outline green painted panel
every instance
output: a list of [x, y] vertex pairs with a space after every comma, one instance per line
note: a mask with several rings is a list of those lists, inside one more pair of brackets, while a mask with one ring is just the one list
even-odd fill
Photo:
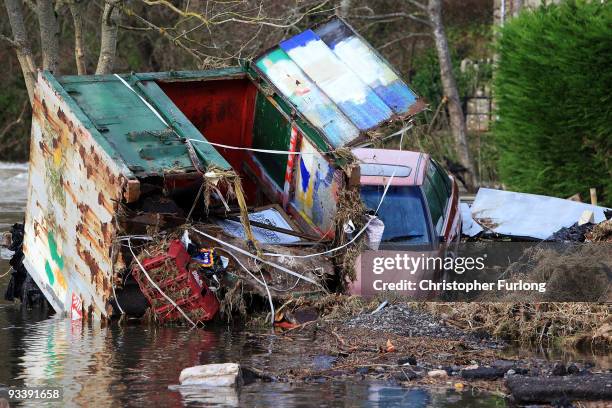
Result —
[[[171, 132], [166, 126], [144, 103], [139, 97], [114, 76], [103, 82], [88, 82], [68, 83], [64, 85], [65, 89], [89, 118], [100, 133], [118, 153], [132, 172], [137, 176], [142, 175], [161, 174], [169, 168], [186, 170], [193, 167], [184, 144], [175, 137], [171, 137]], [[173, 146], [177, 148], [171, 155], [161, 154], [151, 154], [150, 149], [162, 146], [168, 147]]]
[[[138, 73], [133, 75], [142, 81], [148, 81], [152, 80], [159, 81], [183, 81], [200, 80], [215, 79], [227, 77], [242, 77], [246, 74], [246, 70], [241, 66], [235, 66], [224, 68], [207, 70], [189, 71], [172, 71], [156, 72]], [[85, 82], [105, 82], [111, 80], [115, 80], [114, 75], [98, 75], [94, 76], [73, 75], [59, 76], [61, 84]], [[121, 74], [124, 78], [129, 77], [129, 74]]]
[[[260, 92], [258, 92], [255, 107], [253, 138], [253, 147], [259, 149], [280, 150], [285, 151], [289, 149], [290, 136], [291, 132], [291, 125], [278, 109]], [[255, 153], [255, 155], [269, 175], [282, 189], [284, 184], [287, 162], [288, 159], [286, 155], [263, 153]]]
[[[129, 169], [137, 176], [160, 175], [169, 170], [178, 171], [195, 171], [182, 137], [201, 140], [205, 140], [200, 133], [184, 116], [154, 82], [148, 81], [146, 89], [138, 82], [139, 78], [132, 76], [122, 76], [130, 85], [132, 90], [114, 76], [94, 77], [61, 77], [60, 82], [66, 92], [89, 119], [99, 134], [121, 158]], [[222, 168], [229, 168], [229, 164], [212, 148], [203, 146], [199, 151], [204, 166], [213, 163]], [[166, 126], [158, 116], [143, 101], [134, 91], [138, 92], [151, 104], [170, 126]]]

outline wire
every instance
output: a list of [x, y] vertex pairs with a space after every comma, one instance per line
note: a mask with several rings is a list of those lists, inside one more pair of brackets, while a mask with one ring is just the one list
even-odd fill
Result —
[[318, 286], [322, 288], [322, 287], [319, 283], [312, 279], [290, 270], [282, 266], [267, 260], [263, 259], [258, 256], [254, 255], [243, 249], [221, 240], [215, 237], [201, 231], [193, 227], [190, 228], [199, 234], [220, 244], [230, 248], [242, 254], [257, 260], [275, 268], [296, 277], [299, 277], [306, 281]]
[[[268, 296], [271, 312], [272, 318], [271, 316], [271, 321], [272, 325], [274, 324], [275, 312], [273, 302], [267, 283], [264, 278], [261, 270], [259, 271], [262, 278], [262, 280], [260, 280], [244, 266], [244, 264], [238, 259], [236, 255], [232, 253], [232, 252], [220, 247], [213, 247], [213, 249], [222, 251], [231, 256], [239, 265], [248, 274], [257, 282], [265, 287]], [[298, 282], [300, 279], [298, 277]]]
[[274, 325], [275, 317], [275, 312], [272, 298], [266, 281], [263, 275], [263, 273], [260, 268], [259, 272], [265, 287], [267, 293], [271, 310], [271, 324]]
[[[264, 255], [269, 256], [275, 257], [298, 258], [307, 258], [324, 255], [335, 252], [346, 247], [354, 242], [359, 236], [365, 232], [371, 222], [375, 217], [371, 217], [364, 226], [351, 240], [346, 243], [342, 245], [323, 252], [313, 254], [301, 255], [291, 255], [271, 253], [264, 253]], [[377, 214], [383, 202], [389, 187], [393, 179], [395, 174], [395, 169], [387, 183], [384, 190], [379, 203], [375, 212], [375, 216]]]
[[0, 274], [0, 278], [2, 278], [8, 275], [13, 269], [12, 267], [9, 267], [8, 271], [1, 275]]
[[[193, 142], [202, 143], [210, 145], [227, 149], [250, 151], [255, 152], [271, 154], [288, 155], [304, 155], [325, 154], [329, 154], [337, 152], [337, 150], [310, 152], [287, 151], [281, 150], [261, 149], [246, 147], [227, 145], [206, 140], [195, 139], [191, 138], [187, 138], [186, 141]], [[403, 141], [403, 136], [406, 131], [410, 129], [414, 125], [410, 124], [409, 125], [391, 134], [386, 136], [380, 140], [384, 140], [401, 134]], [[372, 142], [367, 143], [362, 146], [366, 146]]]
[[195, 327], [197, 326], [178, 305], [169, 297], [165, 294], [151, 278], [135, 254], [132, 248], [130, 239], [128, 239], [128, 246], [132, 255], [140, 268], [146, 277], [149, 281], [159, 292], [167, 300], [182, 314], [185, 319]]
[[119, 303], [117, 295], [116, 295], [114, 279], [115, 277], [115, 256], [114, 258], [115, 250], [115, 243], [113, 242], [111, 246], [111, 253], [112, 271], [112, 275], [111, 277], [112, 281], [112, 285], [113, 295], [116, 303], [122, 315], [126, 314]]

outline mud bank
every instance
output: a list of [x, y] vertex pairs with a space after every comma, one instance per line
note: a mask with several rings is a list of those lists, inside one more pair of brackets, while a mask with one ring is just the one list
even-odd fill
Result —
[[[275, 333], [269, 335], [281, 338], [272, 352], [283, 356], [268, 374], [274, 381], [317, 383], [332, 381], [354, 380], [387, 381], [409, 387], [451, 388], [458, 392], [478, 390], [498, 394], [518, 403], [534, 403], [555, 404], [563, 399], [589, 401], [612, 400], [612, 373], [609, 369], [582, 362], [563, 362], [552, 359], [508, 357], [506, 350], [510, 343], [494, 338], [484, 330], [467, 330], [451, 326], [442, 316], [426, 311], [423, 305], [397, 302], [388, 305], [377, 311], [377, 303], [347, 298], [342, 303], [312, 304], [285, 308]], [[306, 338], [309, 348], [295, 349], [292, 345]], [[269, 334], [252, 333], [257, 337]]]

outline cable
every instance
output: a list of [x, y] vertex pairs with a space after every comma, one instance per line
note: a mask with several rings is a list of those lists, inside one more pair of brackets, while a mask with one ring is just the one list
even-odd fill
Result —
[[223, 248], [217, 247], [213, 247], [213, 249], [222, 251], [231, 256], [239, 265], [248, 274], [257, 282], [265, 287], [268, 297], [272, 316], [271, 321], [272, 325], [274, 324], [275, 312], [273, 302], [267, 283], [264, 278], [261, 270], [259, 271], [262, 278], [262, 280], [260, 280], [243, 265], [241, 261], [237, 258], [235, 254]]
[[266, 281], [261, 270], [261, 268], [259, 271], [265, 287], [267, 293], [271, 310], [271, 324], [274, 325], [275, 317], [275, 312], [273, 303], [271, 295]]
[[275, 268], [291, 275], [302, 278], [304, 280], [322, 288], [322, 287], [319, 283], [312, 279], [290, 270], [282, 266], [267, 260], [263, 259], [258, 256], [254, 255], [243, 249], [221, 240], [215, 237], [201, 231], [193, 227], [191, 227], [192, 230], [207, 238], [212, 240], [220, 244], [230, 248], [242, 254], [250, 257]]
[[121, 306], [120, 306], [117, 295], [116, 295], [114, 279], [115, 275], [115, 259], [114, 255], [115, 251], [115, 243], [113, 242], [111, 246], [111, 253], [112, 271], [112, 275], [111, 277], [112, 281], [112, 285], [113, 295], [116, 303], [122, 315], [126, 314], [125, 313]]
[[130, 239], [128, 239], [128, 246], [132, 255], [140, 268], [146, 277], [149, 281], [159, 292], [167, 300], [182, 314], [185, 319], [195, 327], [197, 326], [185, 313], [174, 301], [163, 292], [151, 278], [137, 257], [132, 249]]
[[8, 271], [1, 275], [0, 274], [0, 278], [2, 278], [8, 275], [13, 269], [12, 267], [9, 267]]
[[[307, 258], [324, 255], [335, 252], [346, 247], [354, 242], [359, 236], [365, 232], [370, 223], [374, 218], [370, 218], [361, 230], [348, 242], [338, 247], [333, 248], [327, 251], [322, 252], [314, 254], [300, 255], [290, 255], [271, 253], [264, 253], [264, 255], [269, 256], [276, 257], [299, 258]], [[385, 187], [383, 194], [375, 212], [375, 216], [377, 214], [383, 202], [389, 187], [393, 179], [395, 174], [395, 169], [390, 177], [388, 182]]]

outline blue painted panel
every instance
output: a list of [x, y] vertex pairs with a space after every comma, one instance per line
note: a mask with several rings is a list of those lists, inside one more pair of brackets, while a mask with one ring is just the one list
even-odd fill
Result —
[[304, 116], [312, 125], [324, 134], [332, 146], [339, 147], [359, 136], [359, 131], [344, 115], [340, 110], [302, 71], [289, 57], [282, 49], [277, 48], [256, 60], [256, 66], [272, 83]]
[[372, 129], [391, 117], [393, 113], [390, 107], [386, 105], [384, 101], [350, 69], [334, 53], [312, 30], [307, 30], [285, 41], [281, 42], [280, 46], [301, 69], [331, 100], [337, 104], [340, 108], [360, 130]]
[[406, 114], [411, 106], [416, 102], [416, 96], [391, 68], [387, 61], [381, 58], [371, 47], [359, 37], [342, 20], [333, 20], [316, 29], [315, 32], [320, 38], [346, 66], [360, 78], [366, 84], [397, 114]]

